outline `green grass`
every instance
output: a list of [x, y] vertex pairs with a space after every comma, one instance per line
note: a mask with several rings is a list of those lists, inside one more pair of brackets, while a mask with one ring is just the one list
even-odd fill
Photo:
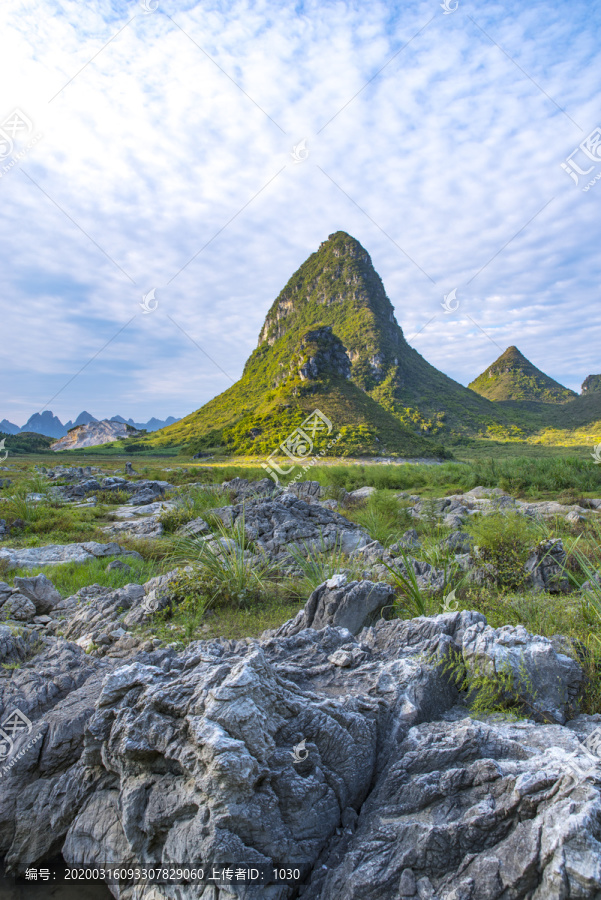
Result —
[[[71, 596], [83, 587], [92, 584], [97, 584], [114, 589], [120, 588], [129, 583], [143, 583], [163, 572], [165, 567], [152, 560], [138, 560], [130, 557], [113, 556], [82, 563], [71, 563], [27, 569], [14, 569], [3, 575], [3, 579], [12, 584], [16, 576], [33, 576], [44, 573], [52, 582], [63, 597]], [[107, 565], [116, 558], [132, 567], [130, 572], [117, 569], [106, 572]]]
[[346, 517], [360, 525], [368, 532], [372, 540], [376, 540], [386, 547], [398, 540], [402, 533], [412, 525], [406, 502], [400, 502], [392, 491], [378, 490], [365, 501], [365, 503], [349, 509], [340, 510]]

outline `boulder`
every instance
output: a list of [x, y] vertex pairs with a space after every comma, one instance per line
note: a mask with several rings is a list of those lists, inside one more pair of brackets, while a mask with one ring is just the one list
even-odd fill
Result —
[[273, 499], [251, 499], [242, 504], [213, 509], [212, 513], [221, 519], [226, 527], [231, 527], [243, 521], [247, 538], [255, 543], [258, 552], [267, 554], [273, 561], [290, 562], [292, 558], [290, 552], [291, 546], [304, 555], [315, 552], [337, 548], [346, 554], [371, 542], [370, 537], [364, 529], [334, 511], [325, 509], [320, 505], [306, 502], [287, 491]]
[[504, 626], [496, 630], [481, 622], [467, 629], [463, 637], [462, 648], [463, 658], [468, 670], [498, 678], [509, 677], [507, 698], [518, 703], [529, 717], [537, 721], [564, 724], [566, 720], [577, 712], [578, 701], [583, 681], [583, 673], [579, 664], [573, 659], [556, 651], [550, 639], [528, 633], [523, 626]]
[[[83, 563], [97, 557], [122, 554], [132, 556], [136, 551], [125, 551], [115, 543], [103, 544], [95, 542], [84, 542], [64, 545], [50, 545], [39, 547], [18, 549], [8, 548], [0, 549], [0, 561], [6, 561], [9, 569], [20, 568], [34, 568], [71, 562]], [[134, 554], [139, 558], [139, 554]]]
[[20, 622], [32, 622], [36, 614], [36, 608], [33, 602], [23, 594], [16, 592], [10, 595], [0, 608], [0, 618], [4, 620], [12, 620]]
[[304, 607], [293, 620], [285, 624], [275, 632], [275, 636], [281, 637], [296, 634], [305, 628], [322, 629], [329, 625], [343, 628], [355, 635], [379, 616], [384, 608], [392, 605], [394, 598], [394, 592], [391, 586], [383, 582], [355, 581], [348, 584], [346, 575], [340, 574], [333, 577], [321, 585], [312, 593]]
[[37, 615], [44, 615], [50, 612], [61, 599], [61, 595], [48, 578], [43, 573], [36, 576], [26, 577], [14, 577], [14, 586], [20, 593], [25, 595], [34, 604]]
[[461, 554], [470, 553], [475, 543], [473, 538], [465, 532], [457, 530], [451, 533], [441, 541], [441, 545], [449, 549], [456, 554]]
[[525, 566], [528, 582], [534, 591], [546, 591], [552, 593], [567, 593], [570, 588], [570, 583], [565, 571], [567, 556], [561, 539], [557, 538], [540, 542], [531, 552]]
[[[182, 651], [132, 649], [127, 660], [89, 655], [73, 643], [54, 641], [0, 683], [0, 725], [17, 708], [31, 725], [15, 736], [11, 759], [0, 768], [0, 852], [10, 873], [62, 855], [69, 865], [87, 866], [113, 859], [121, 864], [202, 861], [207, 869], [226, 861], [300, 869], [300, 885], [269, 887], [269, 900], [388, 900], [432, 898], [443, 900], [556, 900], [596, 897], [601, 893], [601, 770], [591, 749], [601, 717], [580, 716], [567, 726], [471, 718], [435, 660], [450, 650], [469, 645], [470, 629], [487, 626], [482, 615], [466, 611], [406, 621], [381, 619], [355, 636], [340, 626], [309, 627], [288, 635], [267, 635], [260, 640], [195, 642]], [[268, 896], [264, 887], [229, 888], [186, 887], [189, 897], [243, 896], [253, 900]], [[136, 900], [149, 896], [147, 888], [122, 891], [113, 885], [114, 896]], [[174, 900], [174, 888], [156, 884], [152, 900]], [[337, 577], [324, 593], [352, 588]], [[123, 642], [107, 624], [99, 638]]]
[[177, 531], [177, 535], [192, 537], [201, 534], [207, 534], [210, 532], [210, 528], [205, 520], [199, 517], [194, 519], [182, 526]]

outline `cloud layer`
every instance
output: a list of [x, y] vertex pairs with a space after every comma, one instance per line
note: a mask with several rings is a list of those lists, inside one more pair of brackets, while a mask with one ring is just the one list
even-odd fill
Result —
[[[48, 406], [65, 421], [85, 407], [97, 416], [183, 416], [229, 386], [241, 373], [271, 302], [300, 263], [334, 230], [347, 230], [368, 248], [408, 339], [430, 362], [466, 384], [512, 343], [542, 369], [573, 389], [600, 367], [599, 184], [583, 193], [559, 165], [598, 124], [600, 11], [586, 4], [533, 5], [462, 2], [447, 16], [439, 3], [277, 2], [161, 0], [155, 12], [146, 12], [142, 3], [5, 0], [0, 15], [0, 76], [5, 86], [0, 121], [18, 107], [32, 120], [36, 145], [0, 162], [0, 238], [4, 251], [2, 312], [4, 371], [0, 415], [22, 424], [32, 413]], [[159, 308], [145, 315], [141, 298], [154, 287]], [[448, 315], [440, 303], [453, 288], [461, 305]], [[296, 163], [290, 151], [304, 139], [310, 155]]]

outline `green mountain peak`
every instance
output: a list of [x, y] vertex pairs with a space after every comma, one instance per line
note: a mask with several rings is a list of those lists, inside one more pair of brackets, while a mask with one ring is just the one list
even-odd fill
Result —
[[470, 389], [491, 400], [500, 401], [535, 401], [551, 404], [564, 404], [577, 396], [575, 392], [563, 386], [548, 376], [531, 363], [515, 346], [510, 346], [500, 357], [469, 385]]

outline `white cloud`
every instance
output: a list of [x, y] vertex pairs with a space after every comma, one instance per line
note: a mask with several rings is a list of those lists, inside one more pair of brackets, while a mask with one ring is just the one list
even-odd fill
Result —
[[[25, 110], [44, 137], [20, 164], [52, 200], [16, 169], [0, 178], [0, 238], [4, 250], [2, 314], [5, 366], [11, 373], [10, 393], [4, 380], [0, 415], [22, 422], [70, 379], [135, 313], [138, 317], [53, 402], [52, 409], [66, 419], [85, 407], [99, 415], [165, 416], [194, 410], [231, 383], [168, 319], [169, 314], [234, 378], [239, 376], [271, 302], [296, 268], [333, 231], [343, 229], [357, 237], [370, 252], [408, 338], [437, 316], [413, 343], [430, 362], [466, 384], [500, 352], [468, 315], [502, 348], [514, 343], [541, 368], [573, 387], [599, 368], [598, 184], [587, 195], [576, 189], [559, 165], [597, 123], [599, 80], [598, 13], [562, 2], [556, 8], [482, 4], [444, 17], [437, 2], [407, 7], [387, 4], [259, 2], [160, 2], [158, 12], [146, 16], [138, 3], [82, 5], [64, 0], [4, 0], [0, 25], [0, 79], [19, 88], [4, 93], [0, 120], [16, 106]], [[462, 304], [456, 317], [444, 317], [439, 301], [454, 286]], [[144, 318], [137, 303], [154, 286], [160, 302], [157, 313]], [[295, 166], [289, 152], [305, 136], [310, 158]], [[472, 22], [472, 18], [549, 94], [549, 98]], [[381, 228], [423, 268], [434, 284], [383, 234]], [[582, 132], [553, 104], [553, 99], [583, 128]], [[136, 18], [107, 44], [135, 12]]]

